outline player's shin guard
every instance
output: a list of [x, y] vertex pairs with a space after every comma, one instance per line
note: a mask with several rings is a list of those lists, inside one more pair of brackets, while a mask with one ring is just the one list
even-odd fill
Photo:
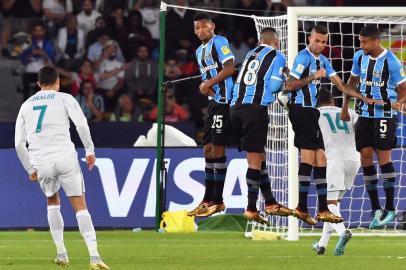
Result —
[[212, 201], [213, 194], [214, 190], [214, 166], [213, 159], [209, 158], [206, 158], [205, 161], [206, 162], [205, 167], [205, 192], [203, 200], [203, 202], [208, 203]]
[[90, 257], [99, 257], [99, 255], [97, 247], [97, 242], [96, 235], [91, 217], [88, 211], [89, 210], [81, 210], [76, 213], [76, 216], [80, 232], [85, 241], [87, 247], [89, 252]]
[[227, 167], [226, 156], [221, 157], [213, 159], [214, 167], [214, 189], [212, 201], [216, 204], [220, 204], [223, 203], [223, 192], [225, 179], [227, 171]]
[[313, 166], [309, 164], [305, 163], [300, 163], [298, 175], [299, 177], [299, 205], [298, 205], [301, 211], [307, 212], [308, 211], [307, 204], [307, 198], [309, 190], [310, 182], [310, 177]]
[[320, 212], [328, 210], [327, 205], [327, 192], [326, 171], [326, 167], [314, 167], [314, 178], [318, 195], [319, 210]]
[[254, 169], [248, 168], [246, 176], [246, 180], [248, 188], [248, 205], [247, 210], [253, 211], [257, 211], [256, 204], [258, 196], [259, 190], [260, 175], [260, 171]]
[[386, 198], [386, 202], [385, 209], [389, 211], [393, 211], [395, 210], [394, 205], [394, 197], [395, 183], [396, 173], [393, 165], [392, 162], [391, 162], [381, 166], [381, 169], [383, 181], [383, 187], [385, 192]]
[[47, 216], [51, 234], [54, 242], [57, 249], [57, 254], [62, 254], [66, 253], [66, 249], [64, 243], [63, 230], [64, 232], [64, 223], [63, 218], [60, 211], [60, 205], [49, 205], [47, 211]]
[[275, 204], [277, 203], [272, 193], [272, 191], [269, 177], [266, 165], [266, 161], [262, 161], [261, 166], [260, 182], [259, 186], [262, 194], [264, 198], [265, 202], [266, 205]]
[[373, 212], [381, 208], [379, 202], [378, 192], [377, 187], [378, 178], [376, 169], [374, 165], [372, 165], [367, 167], [363, 167], [364, 177], [364, 184], [370, 198], [371, 204], [371, 208]]

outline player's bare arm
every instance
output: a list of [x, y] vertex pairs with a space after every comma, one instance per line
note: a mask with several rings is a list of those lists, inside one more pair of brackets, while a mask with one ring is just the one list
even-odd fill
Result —
[[[403, 108], [402, 107], [406, 102], [406, 82], [404, 82], [400, 84], [396, 89], [397, 95], [398, 93], [398, 98], [397, 102], [396, 102], [392, 104], [392, 108], [399, 111]], [[405, 112], [405, 108], [404, 107], [402, 111]]]
[[351, 87], [353, 86], [347, 84], [347, 85], [342, 82], [338, 75], [333, 75], [335, 76], [330, 77], [330, 81], [338, 88], [338, 90], [345, 94], [349, 96], [354, 97], [363, 101], [369, 104], [377, 104], [382, 103], [382, 101], [376, 100], [370, 99], [372, 98], [365, 97], [358, 92], [355, 87]]
[[204, 95], [210, 96], [214, 96], [214, 92], [211, 87], [223, 81], [230, 76], [232, 76], [235, 72], [235, 68], [234, 61], [235, 60], [231, 59], [224, 63], [223, 68], [217, 75], [211, 79], [204, 82], [199, 86], [200, 92]]
[[326, 76], [326, 70], [321, 68], [316, 72], [307, 77], [306, 77], [302, 79], [298, 79], [290, 75], [286, 83], [286, 90], [289, 91], [296, 91], [304, 86], [309, 84], [310, 83], [314, 80], [316, 80], [322, 78]]

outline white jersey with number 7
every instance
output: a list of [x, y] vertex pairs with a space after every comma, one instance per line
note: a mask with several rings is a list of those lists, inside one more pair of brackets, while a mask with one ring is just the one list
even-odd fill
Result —
[[[38, 92], [22, 104], [17, 118], [15, 132], [15, 145], [18, 156], [22, 163], [26, 171], [30, 174], [35, 171], [33, 167], [37, 164], [60, 158], [64, 155], [75, 151], [75, 147], [71, 140], [69, 129], [70, 127], [69, 118], [73, 121], [86, 151], [86, 156], [94, 154], [94, 146], [91, 137], [86, 117], [84, 115], [78, 102], [69, 94], [59, 92], [50, 90], [43, 90]], [[28, 141], [28, 150], [26, 146]]]

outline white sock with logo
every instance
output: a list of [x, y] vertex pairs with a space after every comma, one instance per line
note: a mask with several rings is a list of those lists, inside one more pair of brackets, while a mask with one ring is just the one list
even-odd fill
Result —
[[97, 248], [97, 242], [96, 235], [90, 214], [89, 214], [88, 210], [81, 210], [76, 213], [76, 217], [78, 222], [79, 229], [81, 234], [84, 239], [89, 252], [90, 257], [99, 257], [98, 249]]
[[50, 229], [51, 234], [54, 242], [57, 249], [57, 254], [62, 254], [66, 253], [66, 249], [64, 243], [64, 239], [63, 235], [64, 229], [64, 223], [63, 218], [60, 211], [60, 205], [50, 205], [47, 209], [47, 217]]
[[318, 242], [318, 246], [323, 247], [327, 247], [329, 240], [331, 235], [334, 230], [333, 228], [329, 222], [324, 222], [323, 227], [322, 236]]

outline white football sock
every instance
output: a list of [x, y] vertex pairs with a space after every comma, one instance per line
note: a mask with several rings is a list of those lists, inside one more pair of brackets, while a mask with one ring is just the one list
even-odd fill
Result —
[[84, 239], [89, 252], [90, 257], [99, 257], [99, 254], [97, 248], [97, 242], [96, 235], [90, 214], [89, 214], [88, 210], [81, 210], [76, 213], [76, 217], [78, 222], [79, 229], [81, 234]]
[[63, 235], [64, 229], [64, 223], [63, 218], [60, 211], [60, 205], [50, 205], [47, 209], [47, 216], [51, 234], [54, 242], [57, 249], [57, 254], [61, 254], [66, 253], [66, 249], [64, 243], [64, 239]]
[[323, 247], [327, 247], [329, 240], [331, 235], [334, 230], [329, 222], [324, 222], [323, 227], [322, 236], [318, 242], [318, 246]]
[[[338, 234], [340, 236], [344, 233], [346, 229], [343, 222], [341, 223], [334, 224], [332, 223], [331, 225]], [[329, 204], [328, 207], [331, 213], [332, 213], [337, 216], [341, 217], [341, 214], [339, 208], [335, 205], [333, 204]]]

